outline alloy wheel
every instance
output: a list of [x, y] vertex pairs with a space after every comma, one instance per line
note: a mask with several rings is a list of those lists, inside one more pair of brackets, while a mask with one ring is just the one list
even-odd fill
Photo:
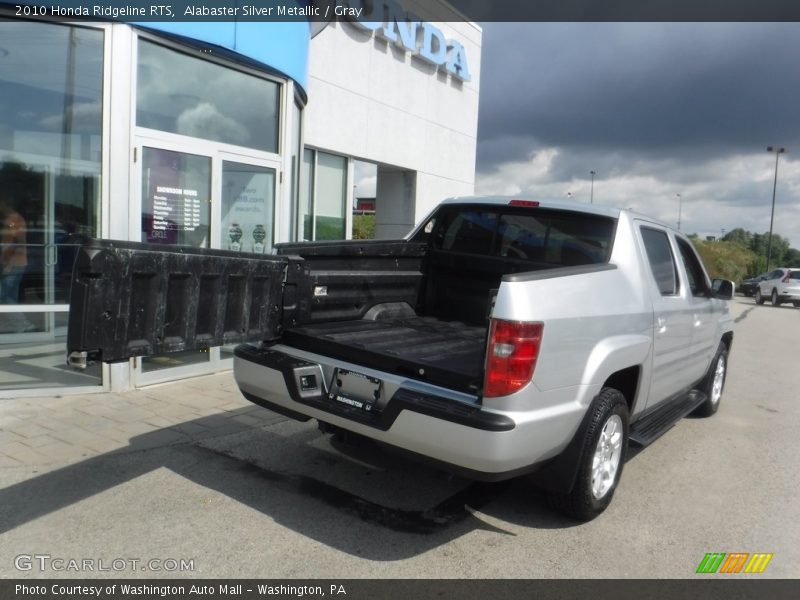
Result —
[[591, 484], [592, 494], [595, 499], [601, 499], [610, 491], [615, 482], [622, 452], [623, 428], [622, 420], [619, 415], [613, 414], [605, 423], [601, 432], [596, 446], [592, 464], [592, 480]]

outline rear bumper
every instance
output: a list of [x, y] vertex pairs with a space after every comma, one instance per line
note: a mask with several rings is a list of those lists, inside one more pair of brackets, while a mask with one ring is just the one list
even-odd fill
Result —
[[380, 411], [374, 410], [366, 411], [362, 408], [333, 401], [324, 393], [304, 397], [298, 389], [294, 374], [295, 369], [315, 365], [307, 361], [272, 349], [259, 349], [245, 344], [235, 348], [235, 357], [280, 373], [283, 379], [283, 386], [289, 396], [294, 402], [334, 415], [353, 420], [382, 431], [386, 431], [391, 428], [402, 411], [410, 411], [480, 430], [498, 432], [509, 431], [515, 429], [515, 422], [508, 416], [488, 411], [431, 393], [403, 388], [398, 389]]
[[778, 295], [780, 302], [800, 301], [800, 287], [791, 286], [793, 287], [787, 287], [778, 290], [779, 294]]
[[571, 439], [580, 422], [584, 411], [577, 402], [560, 403], [559, 408], [520, 412], [504, 412], [481, 407], [475, 398], [467, 399], [430, 386], [426, 387], [383, 373], [370, 372], [356, 365], [337, 365], [382, 379], [387, 398], [383, 404], [370, 410], [331, 399], [326, 391], [310, 396], [298, 389], [295, 370], [322, 363], [325, 357], [295, 356], [282, 347], [278, 349], [241, 345], [235, 351], [234, 372], [237, 383], [245, 397], [254, 403], [299, 420], [316, 419], [406, 451], [477, 479], [490, 480], [506, 479], [535, 469], [537, 465], [557, 455]]

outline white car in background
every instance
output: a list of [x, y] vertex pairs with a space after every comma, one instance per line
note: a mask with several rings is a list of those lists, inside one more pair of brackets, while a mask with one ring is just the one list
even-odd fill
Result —
[[790, 268], [784, 268], [775, 269], [766, 274], [765, 278], [757, 284], [755, 291], [755, 300], [757, 304], [763, 304], [769, 297], [773, 306], [778, 306], [784, 302], [792, 302], [795, 307], [800, 307], [800, 267]]

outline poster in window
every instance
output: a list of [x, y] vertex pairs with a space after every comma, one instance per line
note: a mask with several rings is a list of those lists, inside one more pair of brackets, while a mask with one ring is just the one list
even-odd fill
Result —
[[273, 241], [273, 226], [275, 170], [267, 168], [231, 162], [223, 162], [221, 247], [230, 250], [262, 254], [271, 252]]

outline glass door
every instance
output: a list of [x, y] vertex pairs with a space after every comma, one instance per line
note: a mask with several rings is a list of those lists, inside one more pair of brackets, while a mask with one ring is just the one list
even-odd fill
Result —
[[88, 237], [96, 237], [99, 227], [99, 178], [94, 164], [75, 160], [58, 162], [17, 154], [14, 160], [0, 163], [1, 188], [12, 191], [13, 203], [0, 199], [0, 253], [2, 257], [2, 274], [0, 284], [0, 389], [100, 386], [100, 366], [81, 372], [66, 369], [64, 358], [72, 269], [78, 249]]
[[[278, 163], [219, 151], [211, 144], [172, 144], [143, 139], [137, 150], [138, 196], [141, 216], [140, 240], [144, 242], [205, 248], [217, 248], [249, 253], [270, 253], [274, 242], [276, 194]], [[135, 360], [134, 376], [137, 387], [222, 370], [231, 367], [232, 346], [201, 351], [177, 352]]]
[[103, 137], [106, 25], [85, 23], [81, 26], [53, 23], [0, 19], [0, 174], [0, 397], [33, 394], [43, 388], [96, 391], [101, 384], [101, 367], [79, 372], [66, 368], [66, 326], [68, 318], [68, 292], [76, 249], [85, 236], [98, 236], [100, 231], [101, 185]]
[[[278, 166], [261, 160], [258, 165], [252, 162], [242, 162], [241, 157], [221, 156], [221, 189], [220, 238], [218, 247], [248, 253], [263, 254], [271, 252], [275, 237], [276, 175]], [[225, 361], [221, 366], [230, 368], [234, 345], [221, 347], [219, 359]]]
[[[169, 148], [157, 147], [144, 144], [138, 148], [140, 171], [140, 198], [141, 216], [140, 241], [150, 243], [207, 248], [211, 247], [211, 205], [212, 157]], [[205, 372], [211, 359], [211, 350], [205, 351], [188, 351], [145, 357], [136, 360], [136, 378], [138, 386]]]

